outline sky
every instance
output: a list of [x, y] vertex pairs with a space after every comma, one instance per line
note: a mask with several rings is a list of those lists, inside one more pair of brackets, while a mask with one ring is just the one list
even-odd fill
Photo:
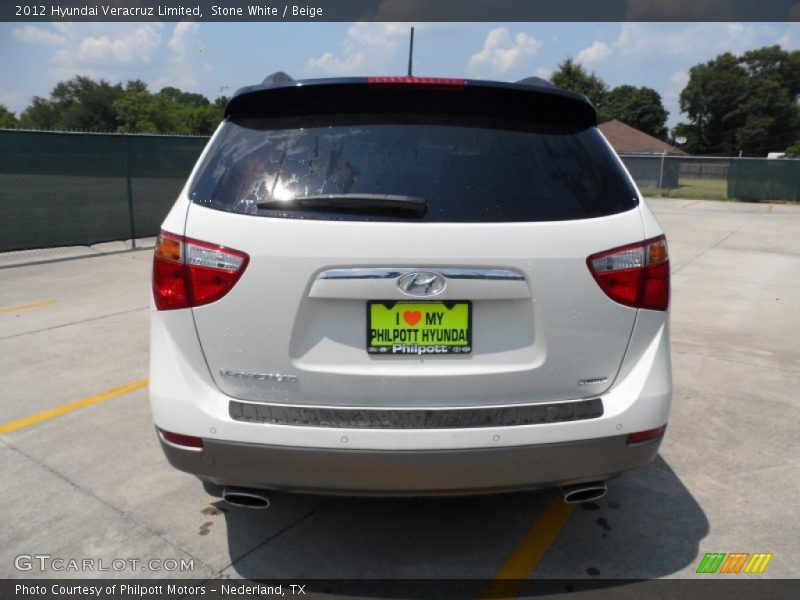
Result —
[[[355, 75], [405, 75], [407, 68], [409, 23], [162, 23], [0, 23], [0, 52], [5, 66], [0, 74], [0, 102], [19, 115], [34, 96], [46, 97], [58, 82], [80, 74], [117, 83], [140, 78], [155, 92], [168, 85], [203, 94], [211, 99], [262, 80], [267, 75], [280, 69], [297, 78]], [[624, 84], [653, 87], [661, 94], [672, 127], [681, 120], [678, 97], [688, 79], [689, 68], [725, 52], [739, 53], [777, 43], [787, 50], [800, 50], [800, 23], [415, 23], [414, 75], [468, 77], [512, 82], [533, 75], [548, 77], [561, 61], [570, 56], [605, 80], [611, 87]]]

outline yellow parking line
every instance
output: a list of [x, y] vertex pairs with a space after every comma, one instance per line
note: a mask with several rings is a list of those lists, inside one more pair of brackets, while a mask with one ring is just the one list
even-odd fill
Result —
[[16, 312], [27, 310], [35, 309], [54, 304], [58, 303], [58, 300], [47, 300], [39, 302], [23, 305], [21, 305], [4, 308], [0, 308], [0, 314]]
[[526, 580], [532, 573], [547, 551], [556, 539], [560, 531], [567, 522], [574, 509], [574, 504], [566, 504], [559, 495], [549, 505], [542, 514], [538, 517], [524, 537], [499, 569], [492, 581], [483, 592], [481, 599], [513, 598], [518, 595]]
[[76, 410], [140, 389], [148, 385], [148, 379], [143, 379], [105, 392], [65, 404], [56, 407], [24, 418], [0, 425], [0, 434], [4, 434], [47, 420], [51, 419]]
[[773, 203], [770, 203], [768, 209], [768, 213], [772, 213], [775, 206]]

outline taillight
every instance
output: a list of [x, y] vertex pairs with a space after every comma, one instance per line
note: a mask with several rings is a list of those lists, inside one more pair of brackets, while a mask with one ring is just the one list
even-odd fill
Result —
[[378, 76], [378, 77], [368, 77], [368, 86], [373, 87], [400, 86], [434, 87], [437, 88], [454, 88], [459, 89], [465, 87], [467, 83], [465, 79], [430, 77], [400, 76]]
[[231, 290], [246, 268], [249, 258], [245, 253], [221, 246], [176, 235], [162, 230], [157, 240], [155, 248], [152, 283], [155, 303], [157, 310], [169, 310], [199, 306], [213, 302], [221, 298]]
[[615, 301], [627, 306], [664, 311], [668, 309], [670, 288], [670, 270], [666, 238], [662, 235], [656, 238], [595, 254], [586, 259], [588, 266], [594, 278], [606, 294]]

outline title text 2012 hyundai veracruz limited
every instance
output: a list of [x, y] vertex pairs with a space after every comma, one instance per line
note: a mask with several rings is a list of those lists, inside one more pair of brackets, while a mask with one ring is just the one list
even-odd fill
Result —
[[295, 81], [282, 74], [238, 91], [163, 226], [154, 257], [150, 395], [153, 415], [164, 452], [173, 466], [224, 487], [226, 499], [236, 504], [267, 506], [268, 490], [383, 495], [473, 494], [562, 485], [568, 502], [601, 496], [607, 479], [652, 460], [665, 432], [672, 392], [669, 338], [669, 264], [665, 236], [625, 169], [596, 126], [596, 112], [588, 100], [536, 79], [515, 84], [438, 78], [388, 77]]

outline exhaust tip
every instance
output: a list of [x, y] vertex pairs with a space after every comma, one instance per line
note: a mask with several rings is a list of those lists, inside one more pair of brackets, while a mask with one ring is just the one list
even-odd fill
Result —
[[266, 509], [270, 507], [271, 499], [269, 492], [262, 490], [243, 488], [225, 488], [222, 496], [225, 501], [233, 506], [255, 509]]
[[605, 496], [607, 492], [607, 487], [604, 481], [575, 484], [561, 487], [564, 502], [570, 504], [577, 504], [597, 500]]

